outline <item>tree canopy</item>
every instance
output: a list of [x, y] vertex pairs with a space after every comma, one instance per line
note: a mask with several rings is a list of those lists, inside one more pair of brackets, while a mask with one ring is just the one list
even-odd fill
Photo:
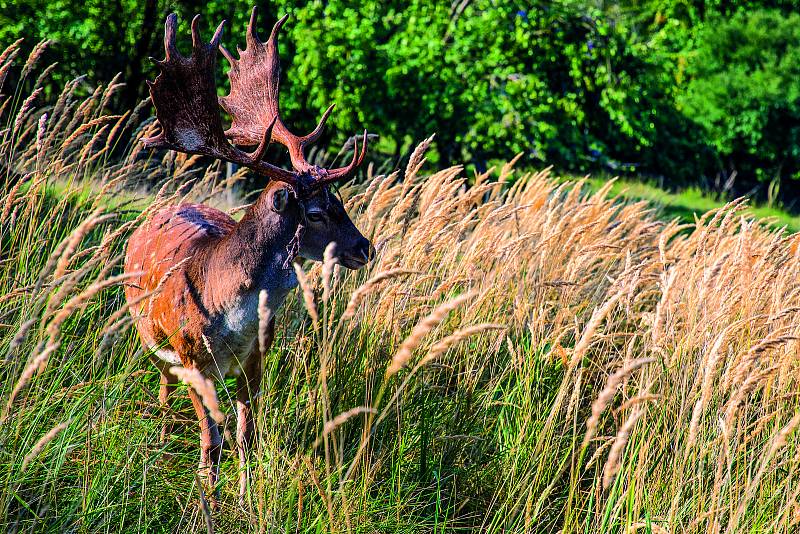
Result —
[[[635, 173], [661, 178], [666, 185], [721, 184], [735, 171], [735, 188], [745, 191], [761, 183], [777, 181], [789, 192], [800, 175], [800, 21], [789, 1], [656, 0], [576, 1], [425, 0], [349, 2], [345, 0], [276, 0], [260, 5], [260, 31], [265, 34], [280, 14], [291, 14], [280, 43], [283, 69], [282, 106], [289, 123], [298, 131], [310, 129], [331, 101], [337, 104], [328, 132], [337, 142], [365, 127], [381, 137], [376, 149], [397, 157], [418, 140], [436, 132], [435, 158], [442, 164], [468, 162], [481, 169], [521, 151], [529, 165], [554, 165], [569, 171], [609, 170], [614, 173]], [[0, 0], [0, 35], [6, 44], [20, 37], [52, 40], [47, 59], [60, 62], [51, 75], [52, 90], [58, 90], [68, 78], [86, 74], [87, 91], [120, 72], [128, 87], [115, 107], [130, 108], [147, 95], [144, 80], [156, 74], [148, 56], [163, 57], [161, 25], [167, 13], [175, 10], [181, 17], [179, 45], [188, 50], [188, 24], [194, 12], [203, 14], [202, 26], [208, 35], [222, 18], [230, 21], [223, 41], [230, 49], [241, 46], [251, 3], [240, 0], [208, 1], [123, 0], [74, 2], [66, 0]], [[226, 82], [220, 64], [220, 92]]]

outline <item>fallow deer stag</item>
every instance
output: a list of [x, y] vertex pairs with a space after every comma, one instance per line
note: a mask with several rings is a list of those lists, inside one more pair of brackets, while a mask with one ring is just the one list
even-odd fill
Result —
[[[151, 359], [161, 371], [160, 401], [166, 405], [178, 379], [168, 370], [173, 366], [196, 369], [212, 380], [237, 374], [237, 443], [240, 465], [240, 497], [247, 488], [247, 457], [255, 436], [254, 409], [262, 375], [261, 355], [257, 341], [259, 325], [259, 294], [267, 290], [267, 347], [272, 341], [275, 314], [297, 281], [291, 264], [296, 257], [320, 261], [327, 246], [334, 242], [337, 261], [349, 269], [359, 269], [371, 259], [375, 251], [349, 218], [340, 200], [328, 190], [331, 183], [349, 178], [364, 159], [367, 145], [366, 131], [360, 149], [356, 141], [352, 162], [344, 168], [323, 169], [307, 162], [303, 150], [320, 136], [333, 105], [325, 112], [315, 130], [302, 137], [290, 132], [279, 116], [279, 62], [276, 37], [287, 16], [276, 23], [266, 44], [259, 40], [256, 30], [256, 11], [254, 7], [246, 35], [246, 46], [237, 59], [220, 44], [224, 21], [220, 24], [209, 43], [201, 41], [197, 15], [191, 23], [192, 53], [186, 58], [177, 51], [175, 40], [177, 17], [171, 13], [165, 23], [165, 61], [156, 61], [161, 74], [148, 86], [162, 132], [143, 141], [146, 146], [208, 156], [242, 165], [271, 180], [239, 222], [219, 210], [204, 205], [186, 204], [165, 208], [154, 214], [133, 233], [128, 242], [125, 271], [144, 273], [126, 286], [126, 294], [142, 343], [153, 352]], [[222, 442], [219, 429], [204, 407], [199, 393], [189, 386], [189, 394], [201, 425], [201, 468], [207, 472], [207, 484], [216, 488]], [[218, 48], [229, 62], [230, 95], [217, 98], [214, 72]], [[293, 172], [262, 161], [271, 140], [289, 149]], [[231, 128], [224, 131], [219, 105], [232, 116]], [[257, 146], [253, 152], [246, 152], [235, 146]]]

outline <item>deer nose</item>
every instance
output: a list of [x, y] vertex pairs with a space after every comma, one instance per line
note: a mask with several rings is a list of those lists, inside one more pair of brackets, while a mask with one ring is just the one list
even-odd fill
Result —
[[357, 255], [358, 256], [363, 259], [365, 263], [369, 262], [375, 255], [375, 250], [370, 241], [363, 237], [359, 239], [356, 247]]

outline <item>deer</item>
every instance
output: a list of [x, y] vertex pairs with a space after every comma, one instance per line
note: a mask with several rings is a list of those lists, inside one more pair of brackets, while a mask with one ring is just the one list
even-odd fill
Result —
[[[333, 243], [335, 261], [348, 269], [359, 269], [372, 260], [376, 250], [354, 225], [331, 185], [352, 177], [367, 155], [367, 131], [360, 146], [356, 135], [352, 159], [346, 167], [327, 169], [308, 163], [304, 150], [319, 138], [334, 105], [326, 109], [314, 131], [301, 137], [291, 133], [280, 117], [278, 34], [288, 15], [276, 22], [268, 40], [262, 43], [256, 31], [257, 9], [253, 8], [246, 34], [246, 48], [238, 51], [238, 60], [220, 43], [225, 21], [219, 25], [208, 44], [201, 39], [198, 14], [191, 22], [192, 50], [188, 58], [180, 54], [176, 46], [177, 15], [171, 13], [165, 21], [165, 60], [154, 60], [160, 73], [148, 86], [160, 132], [142, 140], [146, 148], [160, 148], [232, 162], [267, 178], [267, 184], [238, 222], [229, 215], [207, 205], [186, 203], [157, 209], [129, 236], [123, 270], [133, 276], [124, 291], [140, 340], [160, 374], [159, 403], [168, 410], [179, 381], [170, 369], [175, 366], [198, 371], [211, 382], [236, 375], [236, 446], [239, 458], [239, 497], [243, 501], [248, 483], [247, 462], [256, 434], [254, 414], [262, 377], [262, 353], [272, 345], [276, 312], [298, 282], [292, 265], [295, 260], [322, 261], [325, 249]], [[222, 445], [219, 425], [212, 418], [200, 395], [190, 384], [187, 390], [200, 425], [200, 470], [204, 483], [214, 490], [212, 503], [215, 507]], [[230, 94], [218, 98], [215, 73], [218, 50], [229, 62]], [[292, 171], [264, 161], [267, 147], [274, 141], [288, 149]], [[266, 344], [258, 347], [260, 321], [266, 321]], [[231, 127], [224, 130], [220, 106], [231, 116]], [[267, 316], [258, 317], [265, 304]], [[169, 430], [165, 422], [162, 441]], [[266, 302], [258, 302], [265, 292]]]

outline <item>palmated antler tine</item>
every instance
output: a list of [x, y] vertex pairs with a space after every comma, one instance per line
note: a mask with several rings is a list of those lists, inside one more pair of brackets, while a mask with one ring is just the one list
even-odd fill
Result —
[[191, 30], [193, 49], [194, 50], [200, 49], [204, 44], [200, 35], [199, 29], [199, 25], [200, 15], [196, 14], [193, 18], [191, 22]]
[[[193, 17], [191, 24], [191, 30], [193, 46], [193, 49], [199, 49], [205, 46], [200, 35], [199, 26], [200, 15], [198, 14]], [[218, 26], [209, 44], [211, 46], [215, 48], [219, 47], [224, 27], [227, 21], [223, 20]]]
[[[251, 15], [248, 23], [246, 35], [246, 46], [249, 48], [258, 45], [263, 44], [258, 37], [257, 28], [257, 6], [254, 6], [251, 11]], [[277, 22], [275, 26], [279, 29], [282, 24], [288, 19], [288, 14]], [[272, 31], [276, 31], [274, 27]]]
[[363, 138], [362, 151], [356, 166], [360, 166], [363, 162], [365, 158], [367, 152], [368, 142], [368, 133], [366, 128], [363, 133]]
[[[270, 52], [275, 59], [275, 63], [278, 64], [278, 54], [277, 39], [281, 29], [284, 24], [289, 18], [289, 14], [286, 14], [275, 23], [270, 33], [270, 36], [266, 44], [268, 45]], [[262, 44], [257, 35], [255, 23], [257, 12], [255, 6], [251, 14], [251, 19], [248, 28], [248, 35], [256, 42]]]
[[167, 17], [165, 24], [164, 46], [165, 50], [165, 63], [170, 61], [176, 57], [181, 57], [177, 49], [175, 42], [175, 38], [177, 22], [177, 15], [173, 13]]
[[275, 119], [268, 125], [260, 138], [255, 152], [248, 154], [231, 145], [225, 137], [220, 114], [214, 75], [216, 56], [225, 22], [218, 26], [210, 42], [206, 44], [202, 40], [199, 29], [199, 16], [192, 20], [191, 29], [193, 45], [192, 53], [187, 59], [180, 55], [175, 44], [175, 32], [177, 17], [172, 13], [165, 22], [165, 42], [166, 60], [156, 62], [161, 72], [153, 83], [149, 83], [151, 98], [156, 110], [156, 115], [162, 131], [158, 135], [143, 140], [146, 147], [155, 148], [167, 148], [186, 153], [204, 155], [240, 164], [270, 178], [288, 183], [296, 189], [302, 188], [295, 173], [279, 168], [262, 160], [272, 137]]
[[323, 114], [314, 130], [301, 138], [301, 143], [306, 146], [316, 141], [320, 136], [324, 130], [326, 122], [329, 117], [335, 106], [335, 103], [331, 104]]
[[273, 129], [277, 121], [277, 116], [271, 123], [265, 131], [261, 141], [257, 148], [251, 156], [253, 162], [255, 163], [261, 161], [266, 153], [267, 149], [271, 142]]
[[219, 49], [220, 47], [221, 38], [223, 34], [224, 26], [226, 24], [226, 20], [223, 20], [218, 26], [214, 33], [210, 42], [210, 45], [214, 46], [215, 48]]
[[231, 68], [235, 68], [237, 63], [237, 61], [233, 56], [224, 46], [220, 44], [219, 49], [222, 54], [228, 62], [231, 67]]

